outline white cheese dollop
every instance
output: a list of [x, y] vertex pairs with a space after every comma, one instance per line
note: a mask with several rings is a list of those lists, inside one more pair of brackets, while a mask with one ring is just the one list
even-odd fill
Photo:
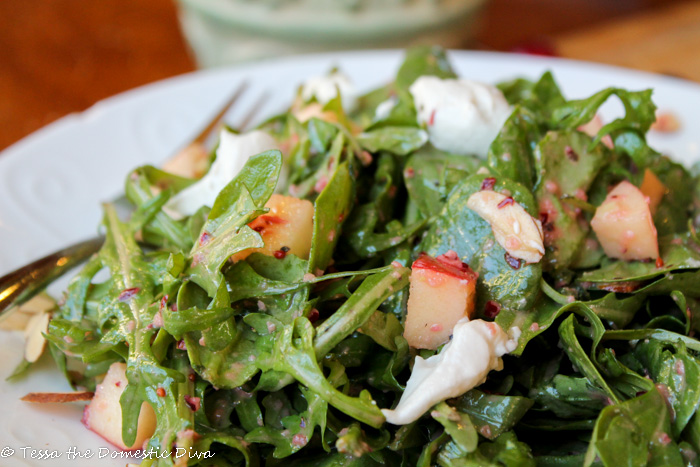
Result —
[[479, 82], [461, 79], [442, 79], [432, 76], [421, 76], [409, 87], [417, 112], [418, 123], [427, 126], [431, 143], [437, 148], [451, 153], [464, 155], [474, 154], [485, 159], [491, 143], [512, 111], [500, 90], [493, 86]]
[[277, 142], [268, 133], [258, 130], [242, 134], [235, 134], [224, 129], [220, 135], [219, 145], [216, 152], [216, 158], [209, 170], [200, 180], [173, 196], [164, 206], [164, 210], [176, 220], [193, 214], [204, 205], [211, 207], [220, 191], [237, 175], [251, 156], [273, 149], [278, 149]]
[[444, 346], [440, 353], [427, 359], [416, 357], [413, 369], [405, 390], [396, 408], [392, 410], [381, 409], [388, 422], [397, 425], [407, 424], [416, 420], [437, 403], [461, 395], [485, 381], [487, 375], [492, 369], [501, 370], [503, 366], [501, 356], [516, 349], [520, 332], [518, 328], [511, 328], [511, 337], [507, 334], [495, 323], [482, 320], [470, 320], [463, 317], [454, 327], [452, 340]]
[[347, 112], [353, 111], [357, 104], [357, 91], [348, 76], [338, 71], [334, 71], [326, 75], [313, 77], [307, 80], [303, 85], [301, 91], [301, 96], [305, 103], [315, 97], [318, 102], [322, 105], [326, 104], [337, 96], [339, 91], [344, 110]]

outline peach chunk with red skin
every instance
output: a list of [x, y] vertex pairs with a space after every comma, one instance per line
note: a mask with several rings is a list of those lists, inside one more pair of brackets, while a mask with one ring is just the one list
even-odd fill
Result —
[[425, 349], [435, 349], [449, 340], [455, 325], [462, 318], [472, 316], [475, 308], [476, 294], [475, 290], [478, 275], [467, 265], [462, 262], [453, 250], [435, 258], [423, 253], [419, 256], [412, 266], [404, 336], [411, 347]]
[[242, 260], [251, 254], [257, 252], [271, 256], [282, 257], [287, 254], [293, 254], [303, 259], [308, 259], [312, 243], [313, 231], [314, 206], [310, 201], [288, 196], [273, 194], [265, 206], [269, 208], [269, 212], [259, 216], [248, 225], [260, 234], [265, 245], [261, 248], [244, 250], [230, 257], [233, 262]]
[[643, 194], [640, 190], [628, 181], [624, 181], [616, 185], [596, 211], [590, 223], [600, 243], [608, 257], [626, 260], [642, 260], [655, 259], [659, 257], [657, 233], [649, 206], [649, 198]]
[[118, 448], [125, 450], [140, 449], [146, 440], [152, 436], [156, 427], [156, 416], [154, 411], [148, 403], [144, 402], [141, 407], [137, 427], [137, 434], [134, 443], [130, 446], [125, 445], [122, 438], [122, 412], [120, 402], [120, 398], [128, 383], [126, 375], [126, 363], [115, 362], [110, 367], [103, 381], [97, 387], [93, 398], [89, 404], [85, 407], [82, 420], [84, 425]]

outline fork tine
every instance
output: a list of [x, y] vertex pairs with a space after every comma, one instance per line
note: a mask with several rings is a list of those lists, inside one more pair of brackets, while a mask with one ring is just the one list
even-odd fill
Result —
[[191, 178], [198, 178], [203, 175], [206, 170], [209, 153], [206, 143], [210, 136], [222, 126], [221, 123], [224, 117], [247, 89], [248, 83], [244, 81], [197, 135], [189, 142], [175, 153], [162, 162], [161, 166], [163, 170], [181, 176]]
[[233, 106], [248, 87], [248, 83], [244, 81], [236, 90], [233, 94], [224, 104], [217, 113], [200, 132], [189, 144], [204, 144], [213, 131], [217, 128], [230, 108]]
[[238, 126], [238, 131], [245, 131], [256, 116], [270, 97], [269, 90], [260, 95], [250, 109], [243, 118]]

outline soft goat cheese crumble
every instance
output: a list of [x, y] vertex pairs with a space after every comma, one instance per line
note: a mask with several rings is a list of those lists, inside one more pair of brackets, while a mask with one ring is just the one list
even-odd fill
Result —
[[427, 127], [431, 143], [437, 148], [455, 154], [465, 155], [473, 154], [485, 159], [491, 143], [495, 138], [511, 112], [511, 108], [500, 90], [493, 86], [479, 82], [461, 79], [443, 79], [433, 76], [421, 76], [409, 87], [417, 112], [418, 123]]
[[314, 98], [322, 105], [326, 104], [336, 97], [339, 92], [345, 112], [351, 112], [357, 105], [357, 93], [353, 84], [348, 76], [338, 71], [334, 71], [329, 74], [310, 78], [303, 85], [301, 91], [301, 96], [304, 101], [307, 102]]
[[512, 328], [509, 336], [500, 326], [493, 322], [463, 318], [454, 327], [452, 340], [444, 346], [440, 353], [427, 359], [416, 357], [412, 372], [400, 401], [395, 409], [381, 409], [388, 422], [397, 425], [407, 424], [416, 420], [437, 403], [450, 398], [459, 396], [484, 382], [488, 373], [492, 370], [499, 370], [503, 369], [502, 356], [516, 348], [520, 332], [519, 328]]
[[216, 152], [216, 158], [209, 170], [201, 179], [178, 193], [169, 200], [164, 207], [165, 212], [177, 219], [194, 214], [198, 209], [205, 205], [211, 207], [220, 191], [239, 173], [251, 156], [273, 149], [278, 149], [277, 142], [268, 133], [258, 130], [242, 134], [235, 134], [226, 130], [221, 130], [219, 145]]
[[374, 120], [379, 121], [387, 119], [391, 114], [392, 111], [398, 102], [398, 99], [395, 97], [390, 97], [390, 98], [380, 103], [375, 110]]

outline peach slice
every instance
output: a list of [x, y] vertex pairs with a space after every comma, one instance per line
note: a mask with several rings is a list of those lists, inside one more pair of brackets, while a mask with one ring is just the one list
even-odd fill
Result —
[[194, 143], [187, 146], [170, 159], [163, 163], [162, 169], [167, 172], [184, 177], [198, 179], [202, 177], [207, 171], [209, 167], [209, 154], [204, 146], [198, 143]]
[[608, 257], [626, 260], [642, 260], [655, 259], [659, 257], [657, 234], [653, 221], [648, 198], [636, 187], [627, 181], [623, 181], [613, 188], [602, 203], [596, 210], [591, 225], [600, 243]]
[[314, 206], [310, 201], [283, 195], [273, 194], [265, 206], [269, 208], [269, 212], [254, 219], [249, 225], [252, 229], [260, 233], [265, 245], [261, 248], [244, 250], [232, 256], [231, 261], [236, 262], [244, 259], [254, 252], [259, 252], [270, 256], [283, 257], [287, 254], [293, 254], [304, 259], [308, 259], [312, 243], [313, 231]]
[[476, 298], [475, 289], [478, 275], [467, 265], [463, 263], [455, 252], [450, 250], [445, 254], [435, 258], [423, 253], [416, 260], [412, 266], [404, 336], [412, 348], [435, 349], [449, 339], [456, 323], [464, 317], [471, 317], [474, 313]]
[[652, 215], [654, 215], [664, 195], [668, 192], [668, 188], [662, 183], [654, 173], [654, 172], [647, 168], [645, 171], [643, 180], [639, 190], [649, 198], [649, 208]]
[[126, 363], [115, 362], [110, 367], [103, 381], [97, 387], [93, 399], [85, 408], [82, 421], [85, 426], [99, 435], [109, 442], [121, 449], [126, 450], [140, 449], [144, 442], [153, 435], [156, 427], [156, 416], [151, 406], [146, 401], [142, 404], [137, 427], [137, 436], [132, 446], [126, 446], [122, 439], [122, 412], [120, 402], [120, 398], [128, 382], [126, 375]]

